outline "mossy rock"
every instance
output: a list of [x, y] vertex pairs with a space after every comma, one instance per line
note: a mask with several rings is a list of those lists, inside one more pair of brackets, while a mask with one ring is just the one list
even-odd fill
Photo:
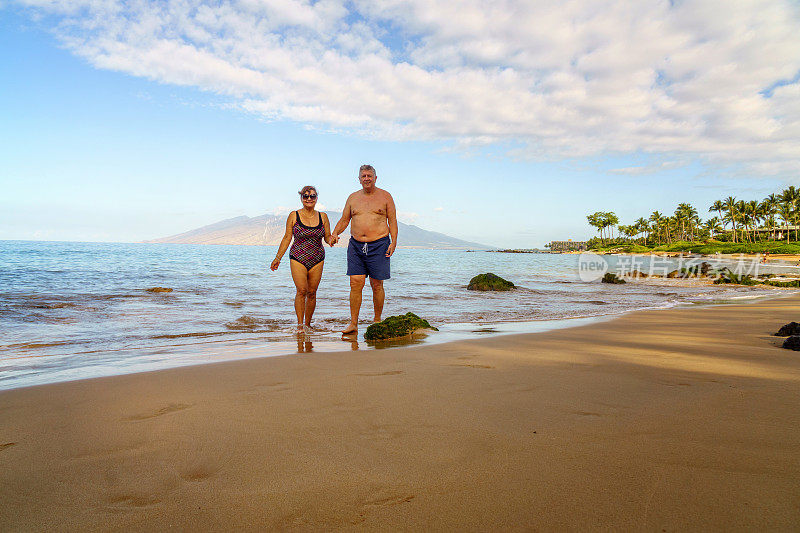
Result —
[[173, 289], [171, 288], [159, 287], [153, 287], [145, 289], [147, 292], [156, 293], [168, 293], [173, 291]]
[[603, 277], [601, 281], [604, 283], [619, 284], [623, 284], [627, 282], [615, 274], [608, 271]]
[[470, 281], [467, 288], [468, 290], [487, 291], [506, 291], [514, 289], [515, 285], [511, 282], [500, 277], [492, 273], [487, 273], [475, 276]]
[[396, 338], [405, 336], [419, 329], [431, 329], [438, 332], [438, 329], [430, 325], [428, 321], [419, 317], [415, 314], [410, 312], [404, 315], [392, 316], [388, 317], [381, 322], [370, 325], [367, 329], [364, 336], [365, 340], [382, 340]]

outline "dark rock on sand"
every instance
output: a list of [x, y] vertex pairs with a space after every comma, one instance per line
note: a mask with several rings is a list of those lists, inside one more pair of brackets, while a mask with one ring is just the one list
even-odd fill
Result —
[[800, 335], [800, 323], [798, 323], [793, 321], [781, 327], [774, 335], [783, 337], [796, 335]]
[[631, 274], [631, 277], [638, 278], [646, 278], [650, 276], [647, 273], [638, 271], [639, 270], [633, 270]]
[[487, 291], [507, 291], [515, 288], [514, 284], [492, 273], [487, 273], [475, 276], [471, 279], [467, 288], [468, 290]]
[[603, 277], [601, 281], [604, 283], [617, 284], [623, 284], [627, 282], [615, 274], [608, 271]]
[[364, 336], [365, 340], [382, 340], [396, 338], [406, 336], [419, 329], [430, 329], [438, 331], [438, 329], [430, 325], [428, 321], [419, 317], [415, 314], [410, 312], [403, 315], [395, 316], [391, 316], [380, 322], [369, 326], [366, 331]]
[[677, 270], [675, 270], [670, 272], [665, 276], [668, 278], [676, 278], [681, 277], [681, 275], [679, 271]]
[[173, 291], [173, 289], [172, 288], [160, 287], [153, 287], [145, 289], [147, 292], [156, 293], [168, 293]]
[[800, 335], [792, 335], [787, 338], [784, 342], [782, 346], [783, 348], [792, 350], [796, 351], [800, 351]]

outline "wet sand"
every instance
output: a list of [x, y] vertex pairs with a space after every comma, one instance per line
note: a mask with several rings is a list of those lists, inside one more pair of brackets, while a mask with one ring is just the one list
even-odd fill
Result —
[[247, 360], [0, 391], [0, 530], [261, 530], [265, 529], [476, 530], [517, 529], [688, 530], [797, 529], [800, 525], [800, 353], [780, 349], [771, 333], [788, 321], [800, 319], [800, 295], [749, 304], [637, 312], [612, 321], [554, 331], [391, 350], [307, 354]]

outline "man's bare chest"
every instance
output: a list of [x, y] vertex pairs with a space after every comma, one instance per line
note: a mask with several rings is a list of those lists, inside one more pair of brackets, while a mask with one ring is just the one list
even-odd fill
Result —
[[387, 205], [385, 201], [378, 199], [372, 200], [363, 200], [353, 203], [352, 208], [352, 212], [353, 216], [366, 215], [381, 215], [385, 216], [387, 212]]

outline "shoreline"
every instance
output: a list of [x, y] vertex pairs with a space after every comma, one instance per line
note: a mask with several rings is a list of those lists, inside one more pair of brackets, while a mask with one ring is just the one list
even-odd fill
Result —
[[[0, 392], [32, 387], [189, 367], [218, 364], [253, 359], [287, 357], [311, 353], [324, 353], [328, 354], [430, 346], [511, 335], [534, 334], [615, 320], [632, 313], [723, 305], [745, 304], [766, 299], [782, 298], [800, 292], [795, 288], [772, 287], [764, 290], [777, 291], [771, 294], [745, 295], [718, 299], [710, 298], [706, 301], [674, 302], [665, 306], [648, 306], [630, 310], [587, 315], [520, 321], [516, 320], [438, 324], [439, 332], [428, 332], [406, 338], [383, 341], [364, 341], [363, 336], [366, 327], [360, 329], [357, 339], [340, 337], [337, 331], [319, 331], [299, 337], [293, 333], [287, 334], [285, 340], [271, 338], [266, 340], [260, 337], [197, 342], [171, 346], [167, 352], [161, 347], [90, 352], [94, 354], [116, 354], [107, 362], [92, 362], [93, 372], [85, 376], [86, 366], [69, 366], [50, 371], [45, 378], [20, 376], [5, 383], [13, 383], [9, 388], [0, 381]], [[662, 286], [664, 278], [653, 278], [653, 280], [639, 279], [634, 282]], [[689, 282], [712, 286], [709, 281], [693, 279]], [[128, 352], [139, 352], [126, 358]], [[680, 285], [688, 280], [679, 280]], [[673, 284], [663, 284], [667, 288]], [[163, 360], [170, 361], [165, 366]]]
[[800, 356], [779, 347], [773, 331], [800, 315], [800, 294], [743, 303], [637, 311], [599, 323], [532, 334], [511, 335], [392, 350], [304, 354], [201, 365], [1, 391], [0, 528], [37, 530], [201, 528], [205, 530], [256, 529], [646, 529], [793, 529], [800, 521], [800, 460]]

